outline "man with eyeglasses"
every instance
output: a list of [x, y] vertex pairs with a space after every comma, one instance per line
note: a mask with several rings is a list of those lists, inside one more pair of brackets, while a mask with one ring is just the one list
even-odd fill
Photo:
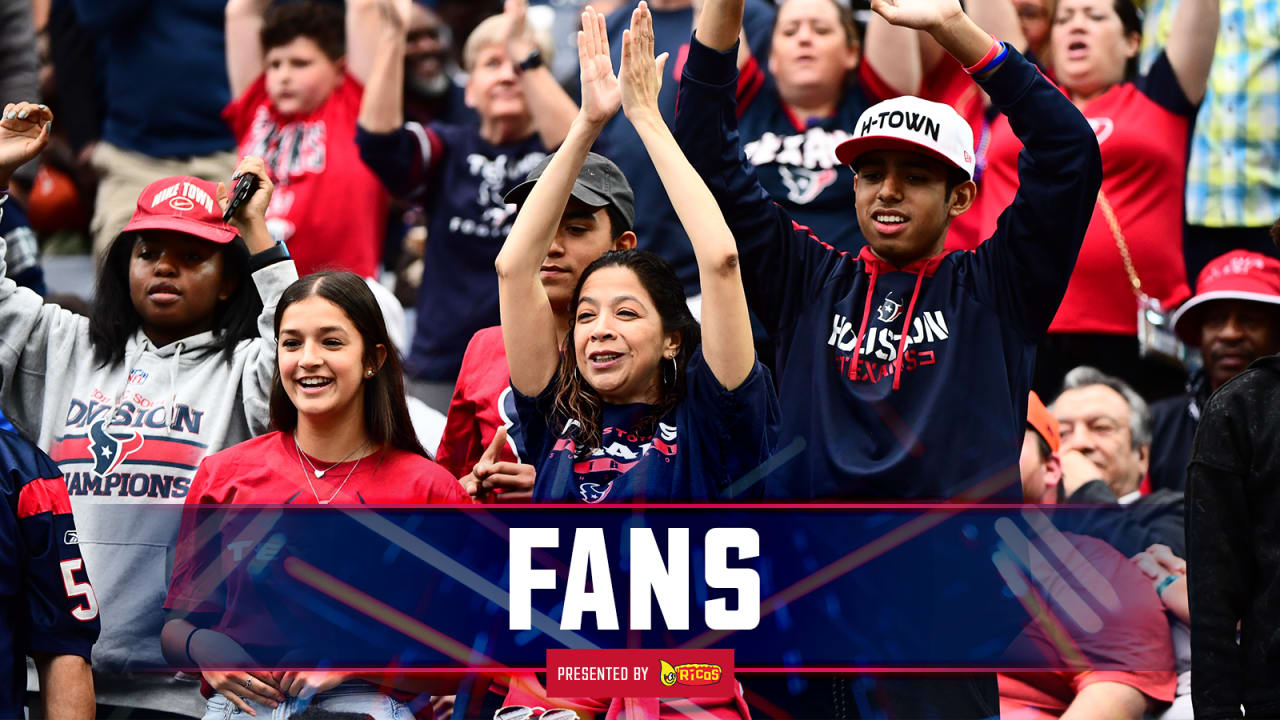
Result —
[[1141, 488], [1150, 461], [1151, 417], [1147, 402], [1124, 381], [1087, 366], [1080, 366], [1068, 373], [1064, 381], [1064, 388], [1050, 408], [1059, 425], [1061, 438], [1060, 453], [1065, 504], [1124, 505], [1130, 510], [1123, 522], [1113, 513], [1099, 514], [1107, 526], [1088, 533], [1105, 539], [1127, 556], [1132, 556], [1157, 543], [1167, 545], [1179, 557], [1185, 557], [1183, 492], [1165, 489], [1144, 495]]

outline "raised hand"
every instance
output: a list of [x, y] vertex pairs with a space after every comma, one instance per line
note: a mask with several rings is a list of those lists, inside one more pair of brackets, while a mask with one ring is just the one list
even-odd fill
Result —
[[[270, 248], [274, 243], [267, 228], [265, 219], [272, 195], [274, 187], [262, 158], [248, 156], [241, 160], [233, 176], [233, 182], [242, 175], [248, 173], [258, 176], [258, 188], [251, 197], [240, 206], [236, 214], [231, 218], [230, 223], [242, 237], [251, 252], [258, 252]], [[217, 189], [217, 202], [224, 213], [230, 202], [228, 186], [220, 182]]]
[[506, 27], [505, 45], [510, 61], [516, 63], [523, 61], [532, 51], [536, 46], [528, 37], [526, 21], [528, 5], [527, 0], [505, 0], [503, 15], [507, 22]]
[[614, 76], [604, 15], [597, 12], [591, 5], [581, 15], [582, 30], [577, 34], [580, 65], [581, 103], [580, 114], [583, 119], [596, 124], [603, 124], [615, 115], [622, 103], [621, 89], [618, 78]]
[[641, 117], [660, 113], [658, 106], [658, 96], [661, 88], [663, 73], [668, 56], [667, 52], [654, 58], [654, 39], [652, 17], [646, 2], [642, 0], [633, 12], [629, 29], [624, 31], [620, 79], [622, 90], [622, 105], [627, 117], [634, 122]]
[[25, 102], [7, 104], [0, 119], [0, 189], [7, 187], [8, 181], [14, 171], [21, 166], [36, 157], [48, 144], [53, 114], [45, 105]]
[[412, 4], [413, 0], [379, 0], [377, 6], [385, 27], [389, 30], [399, 33], [407, 33]]
[[959, 0], [871, 0], [871, 8], [888, 22], [895, 25], [929, 31], [941, 27], [945, 22], [963, 13]]

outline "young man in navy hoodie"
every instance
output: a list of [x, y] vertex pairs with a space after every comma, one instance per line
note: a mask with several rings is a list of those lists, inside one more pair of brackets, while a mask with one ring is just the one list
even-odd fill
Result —
[[[943, 253], [949, 223], [970, 208], [976, 195], [972, 131], [951, 108], [910, 97], [895, 98], [867, 109], [836, 154], [857, 173], [852, 209], [869, 244], [855, 257], [826, 246], [769, 199], [741, 150], [735, 110], [736, 54], [743, 0], [706, 0], [682, 74], [675, 133], [685, 154], [708, 182], [738, 242], [748, 303], [779, 347], [777, 374], [783, 421], [778, 445], [783, 465], [765, 480], [767, 495], [784, 500], [949, 500], [1021, 502], [1019, 464], [1035, 350], [1065, 292], [1101, 182], [1101, 161], [1095, 134], [1080, 112], [1019, 53], [985, 33], [964, 14], [956, 0], [873, 0], [872, 9], [892, 24], [927, 31], [966, 68], [1009, 121], [1024, 146], [1019, 161], [1020, 189], [993, 236], [973, 252]], [[876, 678], [873, 683], [837, 678], [825, 716], [834, 717], [866, 701], [897, 717], [988, 717], [998, 713], [994, 675]], [[913, 577], [928, 578], [929, 568], [915, 568]]]
[[949, 107], [911, 97], [892, 98], [867, 110], [836, 153], [857, 172], [853, 209], [870, 245], [855, 257], [831, 249], [769, 200], [740, 147], [735, 110], [736, 48], [743, 0], [707, 0], [684, 68], [675, 131], [685, 153], [710, 185], [738, 241], [748, 301], [780, 348], [777, 366], [784, 424], [778, 447], [799, 452], [766, 482], [769, 496], [787, 500], [948, 499], [1021, 501], [1018, 466], [1034, 350], [1060, 304], [1094, 206], [1102, 174], [1094, 131], [1069, 100], [1016, 51], [985, 33], [962, 12], [958, 0], [875, 0], [873, 9], [891, 23], [927, 31], [966, 67], [1009, 120], [1024, 146], [1019, 162], [1020, 188], [993, 236], [974, 252], [942, 252], [950, 221], [967, 210], [975, 199], [973, 138], [968, 124]]

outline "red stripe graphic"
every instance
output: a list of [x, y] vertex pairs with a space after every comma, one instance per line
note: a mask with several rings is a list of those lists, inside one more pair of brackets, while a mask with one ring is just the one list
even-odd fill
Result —
[[[142, 464], [156, 462], [180, 464], [196, 468], [206, 453], [205, 448], [182, 442], [158, 438], [142, 438], [143, 446], [123, 460], [132, 464]], [[94, 459], [90, 449], [91, 441], [87, 438], [67, 438], [55, 443], [49, 455], [57, 462], [76, 460], [93, 463]]]

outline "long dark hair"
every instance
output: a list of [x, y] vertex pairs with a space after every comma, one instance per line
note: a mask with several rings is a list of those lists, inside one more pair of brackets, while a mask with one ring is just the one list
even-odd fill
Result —
[[[377, 367], [377, 344], [386, 347], [386, 360], [372, 377], [363, 380], [363, 419], [368, 436], [373, 442], [430, 458], [415, 434], [405, 399], [403, 369], [397, 349], [389, 336], [381, 310], [373, 293], [359, 275], [343, 271], [331, 271], [311, 274], [297, 280], [284, 291], [277, 306], [274, 318], [274, 328], [278, 337], [284, 312], [293, 303], [315, 296], [328, 300], [342, 310], [361, 334], [364, 350], [364, 363]], [[270, 400], [270, 420], [275, 429], [287, 433], [297, 428], [298, 416], [297, 409], [284, 390], [277, 361]]]
[[[95, 361], [102, 367], [124, 362], [127, 340], [142, 325], [142, 318], [133, 304], [130, 292], [130, 265], [133, 248], [140, 237], [138, 233], [123, 233], [112, 242], [98, 270], [95, 297], [89, 320], [89, 334]], [[231, 361], [236, 346], [243, 340], [258, 337], [257, 321], [262, 309], [262, 303], [255, 286], [250, 278], [248, 249], [238, 236], [230, 243], [222, 246], [223, 275], [241, 278], [229, 298], [216, 304], [213, 313], [212, 329], [220, 339], [225, 360]]]
[[[1113, 0], [1113, 6], [1122, 23], [1123, 30], [1126, 37], [1135, 34], [1141, 39], [1143, 24], [1141, 12], [1133, 0]], [[1138, 74], [1140, 51], [1126, 61], [1124, 79], [1133, 80]]]
[[577, 455], [583, 455], [601, 444], [602, 402], [599, 395], [582, 376], [577, 367], [574, 339], [576, 327], [576, 310], [585, 281], [595, 271], [608, 267], [623, 267], [632, 270], [653, 300], [661, 320], [663, 334], [679, 332], [681, 340], [674, 378], [668, 379], [660, 364], [661, 392], [660, 400], [633, 431], [639, 434], [651, 434], [660, 419], [684, 398], [686, 389], [686, 368], [701, 341], [700, 326], [689, 309], [683, 286], [671, 265], [656, 254], [644, 251], [630, 249], [608, 252], [593, 262], [583, 271], [572, 296], [569, 329], [562, 348], [562, 359], [555, 378], [555, 397], [552, 412], [552, 427], [563, 427], [572, 420], [580, 426], [575, 432]]

